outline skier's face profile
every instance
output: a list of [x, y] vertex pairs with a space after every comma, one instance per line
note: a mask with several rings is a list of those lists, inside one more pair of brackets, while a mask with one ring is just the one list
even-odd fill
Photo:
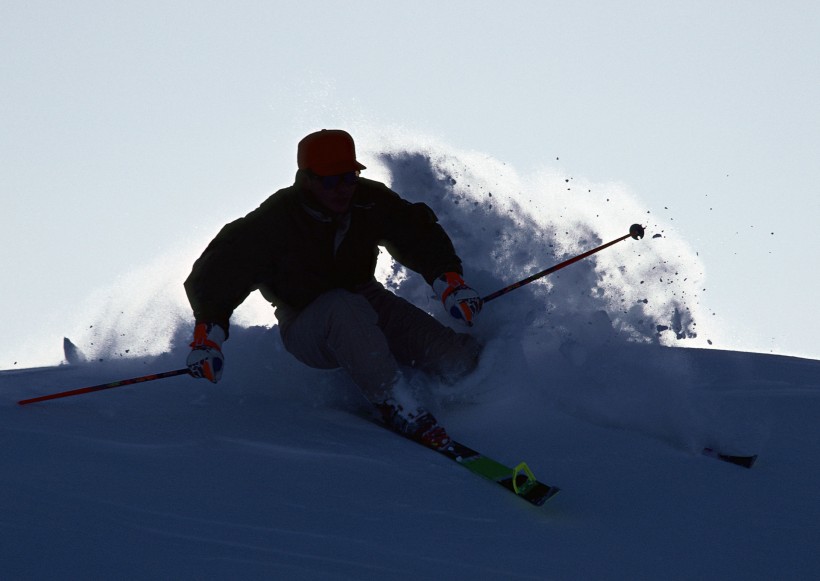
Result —
[[336, 175], [326, 176], [311, 175], [308, 183], [310, 192], [319, 203], [327, 210], [334, 214], [343, 214], [349, 210], [356, 187], [359, 171], [354, 171]]

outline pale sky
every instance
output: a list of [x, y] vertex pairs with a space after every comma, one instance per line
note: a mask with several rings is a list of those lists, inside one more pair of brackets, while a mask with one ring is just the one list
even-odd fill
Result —
[[820, 5], [812, 1], [562, 2], [204, 2], [49, 2], [0, 0], [0, 155], [3, 161], [0, 173], [0, 369], [59, 362], [62, 337], [71, 331], [78, 306], [100, 289], [163, 255], [206, 243], [219, 226], [253, 209], [269, 194], [293, 181], [296, 141], [321, 127], [378, 127], [434, 136], [460, 149], [483, 152], [525, 174], [551, 168], [576, 178], [621, 184], [643, 202], [651, 215], [662, 217], [696, 251], [706, 267], [707, 301], [718, 323], [735, 338], [726, 347], [820, 358], [814, 332], [820, 321], [814, 298], [818, 284], [820, 193]]

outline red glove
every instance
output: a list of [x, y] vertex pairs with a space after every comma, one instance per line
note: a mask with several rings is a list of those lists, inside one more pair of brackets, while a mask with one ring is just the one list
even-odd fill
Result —
[[192, 350], [188, 355], [186, 363], [192, 376], [199, 378], [206, 378], [215, 384], [221, 379], [224, 364], [224, 357], [221, 350], [221, 346], [226, 337], [226, 333], [219, 325], [208, 323], [198, 323], [194, 331], [194, 339], [190, 346]]
[[479, 294], [465, 283], [461, 276], [455, 272], [448, 272], [433, 281], [433, 289], [440, 297], [448, 313], [455, 318], [463, 321], [468, 325], [472, 325], [474, 318], [481, 310], [483, 302]]

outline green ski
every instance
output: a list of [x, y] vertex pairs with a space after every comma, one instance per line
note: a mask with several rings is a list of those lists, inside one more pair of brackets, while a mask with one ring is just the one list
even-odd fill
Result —
[[540, 506], [553, 496], [559, 492], [560, 488], [542, 483], [537, 480], [528, 466], [523, 462], [512, 468], [504, 465], [456, 441], [451, 441], [448, 447], [437, 451], [441, 454], [460, 464], [472, 472], [487, 479], [495, 482], [533, 505]]
[[[509, 467], [490, 458], [465, 445], [453, 440], [443, 449], [435, 449], [424, 445], [411, 438], [405, 438], [442, 455], [463, 466], [475, 474], [496, 483], [530, 503], [536, 506], [542, 506], [546, 501], [559, 492], [559, 488], [538, 481], [526, 463], [521, 462], [515, 468]], [[370, 415], [367, 419], [399, 436], [403, 436]]]

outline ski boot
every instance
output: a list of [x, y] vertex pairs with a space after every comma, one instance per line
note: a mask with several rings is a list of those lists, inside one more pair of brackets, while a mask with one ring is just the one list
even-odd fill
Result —
[[451, 439], [445, 430], [431, 413], [423, 408], [419, 407], [409, 412], [405, 410], [403, 406], [391, 398], [380, 403], [375, 406], [385, 424], [396, 432], [435, 450], [445, 449], [450, 444]]

